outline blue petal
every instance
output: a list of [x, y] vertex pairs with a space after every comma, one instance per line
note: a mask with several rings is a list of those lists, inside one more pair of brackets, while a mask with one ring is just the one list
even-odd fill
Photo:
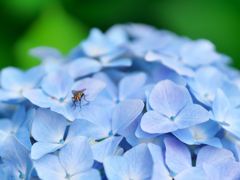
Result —
[[65, 118], [61, 115], [51, 111], [49, 109], [45, 109], [39, 108], [36, 113], [32, 124], [32, 135], [37, 141], [53, 143], [59, 143], [60, 140], [63, 139], [65, 128], [66, 130], [67, 123]]
[[172, 132], [178, 139], [187, 144], [191, 145], [195, 144], [195, 139], [194, 141], [193, 135], [189, 129], [190, 128], [186, 128], [184, 129], [179, 129], [175, 131]]
[[34, 104], [40, 107], [44, 108], [48, 108], [57, 103], [58, 100], [57, 100], [46, 94], [40, 89], [31, 89], [33, 90], [28, 90], [23, 92], [23, 96], [25, 97]]
[[112, 41], [116, 42], [118, 44], [124, 43], [124, 42], [128, 41], [128, 35], [125, 29], [124, 25], [120, 25], [119, 24], [115, 25], [108, 29], [105, 34], [106, 34], [107, 38]]
[[235, 83], [228, 79], [226, 79], [224, 83], [221, 87], [221, 88], [225, 94], [228, 98], [230, 102], [232, 107], [238, 107], [236, 106], [240, 105], [240, 90], [239, 88]]
[[167, 136], [164, 140], [166, 148], [166, 163], [171, 170], [175, 173], [179, 173], [184, 170], [188, 168], [192, 167], [192, 163], [191, 156], [190, 152], [186, 145], [185, 145], [180, 141], [174, 138], [168, 137]]
[[98, 170], [94, 169], [91, 169], [85, 172], [81, 173], [71, 176], [71, 180], [101, 180], [100, 172]]
[[137, 129], [136, 130], [135, 134], [137, 138], [148, 138], [155, 137], [159, 135], [161, 135], [161, 133], [157, 133], [153, 134], [152, 133], [148, 133], [142, 130], [141, 125], [141, 121], [138, 125]]
[[66, 98], [64, 102], [55, 101], [54, 105], [53, 102], [50, 108], [52, 112], [53, 111], [62, 115], [68, 120], [72, 121], [76, 119], [78, 114], [81, 109], [80, 108], [78, 104], [76, 108], [76, 110], [73, 103], [71, 99], [70, 98]]
[[201, 142], [204, 144], [210, 145], [214, 147], [222, 148], [222, 144], [219, 138], [213, 137], [214, 138], [210, 138], [203, 141]]
[[42, 81], [41, 86], [44, 92], [51, 96], [56, 98], [56, 99], [60, 100], [60, 98], [65, 98], [69, 92], [72, 86], [74, 81], [73, 81], [72, 77], [68, 74], [63, 72], [52, 72], [54, 73], [50, 73], [46, 76], [44, 78]]
[[176, 117], [174, 121], [177, 124], [178, 128], [182, 129], [185, 128], [193, 126], [193, 125], [205, 122], [208, 120], [209, 120], [210, 116], [209, 112], [201, 106], [196, 104], [189, 104], [184, 107]]
[[120, 58], [126, 54], [128, 50], [127, 49], [126, 47], [120, 46], [122, 47], [118, 47], [113, 50], [110, 52], [106, 54], [101, 56], [99, 59], [102, 64], [108, 64], [110, 62]]
[[56, 143], [49, 143], [41, 142], [37, 142], [33, 144], [31, 151], [31, 158], [34, 160], [36, 160], [40, 158], [49, 153], [54, 152], [59, 149], [63, 147], [64, 145], [64, 144], [59, 142], [58, 144]]
[[192, 167], [191, 168], [184, 170], [178, 174], [174, 177], [174, 180], [184, 180], [188, 179], [195, 180], [207, 180], [207, 176], [203, 169], [202, 168]]
[[110, 108], [110, 109], [105, 106], [101, 104], [95, 104], [97, 105], [91, 103], [91, 104], [83, 106], [81, 112], [80, 110], [79, 117], [77, 118], [85, 119], [94, 124], [98, 126], [99, 129], [97, 131], [94, 135], [94, 137], [96, 140], [108, 137], [108, 134], [111, 130], [111, 120], [112, 108]]
[[13, 129], [15, 131], [21, 126], [22, 126], [24, 122], [26, 117], [26, 113], [25, 106], [23, 105], [21, 105], [14, 113], [12, 117]]
[[102, 141], [97, 143], [92, 146], [93, 156], [94, 154], [94, 159], [100, 162], [104, 162], [103, 161], [105, 157], [114, 155], [115, 151], [117, 147], [121, 141], [123, 137], [121, 136], [117, 136], [119, 137], [112, 136]]
[[221, 164], [220, 164], [217, 166], [212, 165], [208, 164], [204, 164], [203, 166], [204, 170], [208, 176], [209, 179], [215, 179], [213, 180], [223, 179], [221, 180], [228, 179], [232, 179], [236, 180], [240, 178], [240, 174], [239, 167], [240, 169], [240, 164], [236, 162], [226, 162]]
[[152, 134], [155, 133], [165, 133], [174, 131], [178, 129], [177, 125], [175, 123], [165, 116], [162, 115], [154, 111], [150, 111], [146, 113], [145, 113], [142, 118], [141, 122], [141, 126], [142, 130]]
[[238, 162], [239, 162], [240, 156], [240, 145], [235, 145], [237, 153], [238, 158]]
[[160, 64], [161, 65], [159, 65], [155, 68], [154, 68], [152, 72], [153, 76], [155, 82], [158, 83], [160, 81], [168, 79], [175, 83], [175, 84], [179, 85], [186, 86], [186, 80], [181, 76], [171, 69], [168, 68]]
[[192, 99], [188, 91], [185, 87], [177, 85], [171, 81], [169, 80], [163, 80], [165, 81], [160, 81], [154, 88], [151, 93], [149, 97], [149, 101], [152, 108], [160, 113], [165, 115], [170, 118], [172, 116], [176, 116], [182, 108], [188, 104], [192, 104]]
[[145, 90], [146, 102], [146, 110], [148, 111], [153, 110], [149, 103], [149, 99], [150, 91], [152, 91], [152, 88], [149, 92], [148, 89], [146, 92]]
[[150, 153], [152, 157], [154, 163], [153, 168], [153, 172], [152, 179], [157, 180], [160, 178], [160, 179], [167, 180], [172, 180], [172, 177], [170, 177], [170, 174], [165, 164], [165, 162], [163, 154], [162, 148], [154, 144], [150, 143], [149, 142], [148, 146]]
[[239, 131], [240, 123], [239, 119], [240, 117], [240, 113], [239, 109], [232, 109], [228, 111], [225, 119], [225, 122], [231, 126], [222, 126], [223, 128], [232, 133], [238, 137], [240, 137], [240, 129]]
[[93, 154], [88, 140], [86, 137], [82, 137], [78, 136], [80, 137], [76, 137], [69, 142], [62, 148], [61, 149], [59, 153], [59, 159], [64, 168], [68, 174], [72, 175], [76, 174], [89, 170], [92, 166], [94, 161], [93, 158]]
[[27, 128], [26, 127], [23, 127], [19, 128], [16, 134], [17, 139], [23, 144], [30, 149], [31, 149], [32, 144], [31, 143], [29, 135], [30, 135], [30, 134]]
[[47, 58], [55, 58], [57, 59], [62, 57], [62, 53], [57, 49], [52, 47], [43, 46], [40, 46], [33, 48], [29, 50], [29, 53], [30, 55], [35, 57], [41, 60], [43, 60]]
[[112, 128], [113, 134], [115, 134], [122, 131], [128, 127], [137, 117], [142, 111], [144, 106], [144, 103], [140, 100], [133, 100], [127, 99], [125, 100], [120, 102], [115, 108], [112, 115]]
[[136, 119], [124, 130], [120, 132], [118, 132], [118, 134], [126, 138], [126, 137], [134, 135], [132, 136], [135, 136], [135, 132], [138, 126], [140, 121], [141, 121], [142, 115], [142, 113], [140, 113]]
[[66, 142], [71, 141], [71, 139], [72, 139], [78, 136], [84, 136], [88, 138], [90, 138], [98, 129], [99, 128], [95, 125], [83, 119], [77, 119], [75, 120], [71, 123], [67, 137]]
[[123, 156], [124, 157], [127, 159], [129, 166], [129, 171], [130, 179], [142, 179], [151, 177], [152, 171], [153, 162], [147, 145], [145, 144], [141, 144], [133, 148], [126, 152]]
[[127, 159], [123, 157], [119, 156], [110, 156], [105, 158], [103, 163], [106, 174], [108, 179], [111, 180], [116, 180], [129, 179], [129, 167]]
[[30, 151], [27, 147], [17, 140], [15, 136], [11, 135], [6, 139], [1, 155], [2, 161], [8, 165], [11, 169], [15, 169], [16, 168], [19, 172], [24, 173], [25, 173], [28, 165]]
[[100, 72], [96, 74], [92, 77], [95, 79], [97, 79], [105, 83], [106, 85], [105, 89], [113, 100], [117, 100], [118, 96], [118, 90], [116, 84], [110, 79], [108, 75], [103, 72]]
[[156, 53], [151, 51], [149, 52], [148, 52], [145, 58], [146, 60], [150, 62], [154, 61], [158, 61], [162, 63], [164, 65], [171, 69], [172, 69], [178, 73], [178, 74], [190, 77], [193, 77], [195, 73], [194, 72], [193, 70], [183, 64], [176, 58], [170, 55], [165, 54], [161, 53]]
[[34, 107], [30, 107], [27, 112], [26, 114], [26, 118], [24, 119], [26, 119], [23, 125], [24, 128], [25, 126], [30, 133], [30, 130], [34, 116], [35, 116], [36, 110]]
[[98, 29], [96, 28], [92, 28], [90, 32], [89, 36], [86, 40], [81, 43], [81, 45], [85, 53], [90, 57], [95, 57], [106, 54], [106, 53], [110, 52], [113, 48], [114, 43], [109, 42], [102, 32]]
[[227, 112], [230, 108], [230, 103], [228, 99], [224, 93], [221, 89], [217, 89], [217, 92], [214, 100], [212, 105], [212, 109], [213, 113], [216, 118], [217, 121], [223, 122], [225, 119]]
[[[120, 100], [127, 99], [133, 99], [131, 98], [130, 98], [132, 94], [137, 93], [144, 84], [145, 86], [145, 84], [147, 80], [147, 74], [143, 72], [137, 72], [139, 73], [135, 73], [125, 76], [119, 83], [119, 98]], [[142, 92], [142, 93], [144, 97], [144, 92]]]
[[127, 137], [126, 139], [128, 143], [134, 147], [138, 145], [143, 143], [146, 144], [152, 143], [161, 146], [159, 147], [163, 147], [165, 146], [163, 142], [163, 140], [166, 136], [170, 136], [168, 134], [164, 135], [155, 137], [147, 138], [137, 138], [136, 136], [132, 135]]
[[2, 165], [0, 165], [0, 179], [3, 180], [10, 180], [11, 178], [11, 171], [9, 167]]
[[154, 164], [153, 166], [153, 170], [152, 179], [150, 180], [160, 180], [158, 179], [165, 180], [172, 180], [172, 176], [171, 178], [170, 174], [167, 169], [162, 167], [162, 166], [158, 164]]
[[102, 63], [103, 67], [128, 67], [132, 65], [132, 60], [127, 58], [123, 58], [121, 59], [113, 60], [107, 63], [103, 63], [103, 65]]
[[11, 120], [6, 118], [2, 118], [1, 120], [0, 118], [0, 130], [6, 133], [10, 133], [12, 129], [12, 127], [13, 125]]
[[2, 149], [6, 139], [7, 138], [9, 134], [1, 130], [0, 131], [0, 154], [1, 156]]
[[194, 78], [195, 80], [188, 82], [190, 89], [194, 94], [194, 95], [198, 94], [199, 95], [195, 97], [200, 101], [208, 106], [211, 106], [211, 103], [214, 99], [216, 91], [219, 88], [223, 85], [225, 77], [219, 70], [214, 67], [210, 66], [206, 66], [198, 69]]
[[66, 174], [66, 173], [57, 156], [47, 154], [49, 155], [46, 155], [40, 159], [36, 160], [34, 160], [34, 167], [36, 168], [39, 178], [44, 179], [52, 179], [65, 180]]
[[93, 73], [100, 71], [102, 69], [102, 65], [96, 60], [91, 58], [83, 57], [81, 58], [79, 58], [69, 63], [67, 67], [67, 71], [71, 76], [72, 78], [76, 79], [90, 74]]
[[198, 39], [200, 40], [190, 41], [189, 41], [183, 44], [180, 49], [180, 56], [182, 56], [184, 62], [188, 65], [194, 68], [195, 68], [201, 65], [206, 65], [214, 63], [214, 62], [219, 60], [221, 56], [215, 50], [215, 46], [209, 41], [205, 39]]
[[210, 146], [206, 146], [202, 148], [201, 148], [199, 152], [198, 153], [196, 165], [196, 167], [202, 167], [204, 163], [209, 164], [218, 165], [218, 164], [230, 161], [235, 161], [235, 157], [234, 159], [232, 152], [229, 151], [223, 148], [218, 148]]
[[23, 81], [23, 76], [24, 72], [22, 70], [12, 67], [9, 67], [2, 69], [1, 74], [1, 87], [8, 90], [18, 91], [22, 90], [22, 86], [21, 84]]
[[45, 75], [45, 72], [42, 66], [37, 66], [33, 67], [27, 70], [23, 75], [23, 77], [22, 90], [26, 90], [34, 88], [39, 87], [40, 84], [44, 75]]

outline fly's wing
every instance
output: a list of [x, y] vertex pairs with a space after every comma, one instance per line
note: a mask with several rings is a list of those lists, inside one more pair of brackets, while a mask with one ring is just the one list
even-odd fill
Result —
[[72, 89], [72, 93], [74, 96], [77, 91], [73, 90]]
[[79, 90], [82, 92], [83, 92], [87, 89], [81, 89], [83, 90]]

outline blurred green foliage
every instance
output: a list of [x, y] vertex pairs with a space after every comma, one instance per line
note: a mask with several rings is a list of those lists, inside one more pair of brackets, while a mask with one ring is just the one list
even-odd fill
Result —
[[39, 61], [28, 56], [27, 52], [31, 48], [41, 45], [51, 46], [60, 49], [64, 55], [74, 46], [87, 36], [90, 28], [95, 27], [105, 30], [114, 24], [131, 22], [146, 23], [162, 29], [168, 29], [180, 35], [184, 35], [194, 39], [201, 38], [205, 38], [211, 40], [216, 46], [218, 51], [226, 54], [230, 56], [234, 59], [234, 66], [240, 69], [240, 54], [238, 50], [240, 39], [238, 33], [240, 30], [240, 0], [234, 0], [160, 0], [116, 0], [114, 1], [108, 0], [22, 0], [2, 0], [0, 3], [0, 20], [1, 24], [0, 33], [0, 69], [7, 66], [16, 66], [26, 69], [39, 63]]

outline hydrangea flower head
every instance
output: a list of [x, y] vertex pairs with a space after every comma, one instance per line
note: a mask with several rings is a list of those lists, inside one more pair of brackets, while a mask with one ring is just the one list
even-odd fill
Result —
[[103, 32], [97, 28], [92, 28], [87, 38], [71, 49], [69, 53], [64, 56], [57, 48], [44, 46], [36, 47], [30, 50], [29, 54], [39, 59], [40, 65], [25, 71], [10, 66], [1, 70], [0, 109], [0, 180], [38, 179], [45, 180], [152, 180], [235, 180], [240, 179], [240, 122], [240, 71], [229, 66], [232, 61], [230, 57], [216, 51], [215, 46], [209, 40], [201, 39], [195, 40], [175, 34], [166, 30], [161, 30], [147, 25], [129, 23], [131, 24], [118, 24]]

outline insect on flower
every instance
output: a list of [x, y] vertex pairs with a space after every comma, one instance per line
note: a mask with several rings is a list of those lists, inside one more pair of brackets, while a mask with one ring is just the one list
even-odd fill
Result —
[[73, 105], [75, 105], [74, 111], [76, 108], [76, 102], [80, 101], [79, 102], [80, 109], [81, 107], [81, 100], [83, 96], [84, 98], [84, 100], [88, 102], [89, 102], [91, 101], [87, 101], [85, 98], [86, 95], [83, 93], [86, 89], [85, 89], [78, 91], [72, 90], [72, 95], [73, 93], [74, 97], [72, 97]]

